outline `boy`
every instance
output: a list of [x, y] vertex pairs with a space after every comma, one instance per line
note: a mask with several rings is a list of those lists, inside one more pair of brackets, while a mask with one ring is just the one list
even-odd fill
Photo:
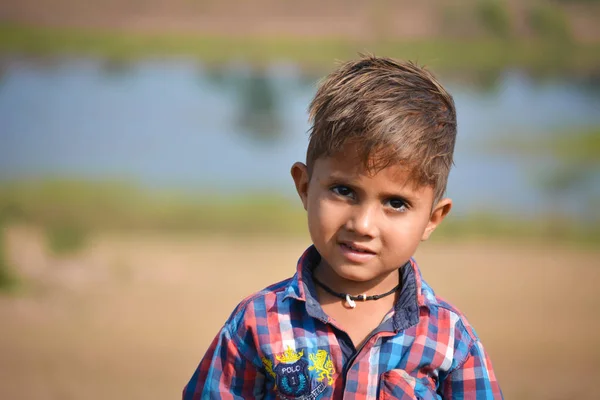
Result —
[[312, 125], [306, 164], [296, 162], [290, 171], [308, 217], [308, 227], [313, 244], [301, 257], [294, 277], [271, 286], [251, 296], [239, 304], [211, 345], [183, 393], [183, 399], [225, 398], [338, 399], [489, 399], [502, 398], [491, 364], [476, 334], [460, 312], [439, 298], [422, 279], [420, 271], [412, 257], [420, 241], [427, 239], [452, 208], [451, 200], [443, 197], [452, 160], [456, 133], [456, 115], [453, 99], [430, 73], [413, 64], [369, 56], [341, 66], [322, 82], [310, 106]]

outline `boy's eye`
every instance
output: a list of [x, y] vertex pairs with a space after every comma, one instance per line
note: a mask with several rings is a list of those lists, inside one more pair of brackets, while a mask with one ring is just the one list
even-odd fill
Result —
[[387, 201], [387, 205], [397, 211], [399, 211], [403, 212], [407, 210], [407, 204], [404, 200], [392, 198], [393, 199], [391, 199]]
[[331, 190], [336, 194], [343, 197], [353, 197], [353, 193], [352, 189], [342, 185], [338, 185], [331, 188]]

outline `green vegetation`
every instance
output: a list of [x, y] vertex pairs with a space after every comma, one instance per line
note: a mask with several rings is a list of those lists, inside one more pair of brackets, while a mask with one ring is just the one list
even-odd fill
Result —
[[557, 40], [566, 41], [571, 40], [571, 29], [568, 21], [564, 13], [552, 3], [540, 3], [533, 7], [529, 12], [528, 16], [529, 24], [537, 36], [549, 40]]
[[0, 224], [0, 292], [4, 292], [13, 290], [17, 285], [17, 279], [14, 273], [11, 269], [6, 258], [5, 250], [4, 235], [4, 230]]
[[512, 24], [507, 4], [503, 1], [497, 0], [479, 0], [477, 4], [477, 13], [485, 29], [492, 35], [503, 38], [508, 38], [511, 34], [512, 28]]
[[229, 198], [207, 195], [191, 195], [147, 192], [127, 184], [105, 182], [51, 181], [35, 182], [5, 184], [0, 190], [0, 212], [10, 221], [36, 224], [49, 230], [48, 236], [59, 249], [72, 249], [85, 242], [87, 232], [102, 230], [155, 230], [179, 232], [220, 233], [300, 233], [304, 218], [302, 209], [277, 195], [251, 194]]
[[550, 215], [546, 218], [531, 219], [515, 217], [504, 218], [483, 212], [476, 212], [464, 218], [457, 218], [450, 215], [435, 233], [435, 238], [447, 240], [474, 238], [484, 238], [505, 239], [509, 241], [528, 241], [550, 243], [567, 243], [582, 246], [597, 247], [600, 242], [600, 228], [597, 223], [593, 224], [583, 224], [573, 220], [559, 216]]
[[87, 235], [87, 231], [76, 225], [63, 223], [62, 224], [47, 226], [45, 230], [47, 246], [52, 252], [52, 253], [57, 255], [71, 253], [83, 248], [86, 243]]
[[590, 127], [577, 130], [571, 130], [558, 135], [546, 142], [542, 142], [541, 149], [550, 152], [557, 157], [572, 163], [583, 163], [587, 164], [596, 163], [600, 163], [600, 127]]
[[199, 58], [206, 62], [222, 62], [233, 59], [242, 59], [259, 64], [279, 59], [295, 61], [307, 66], [322, 68], [332, 68], [332, 60], [353, 58], [359, 52], [369, 51], [374, 53], [415, 60], [438, 70], [480, 71], [496, 70], [515, 65], [534, 71], [576, 72], [596, 68], [600, 63], [600, 44], [567, 44], [561, 41], [549, 40], [529, 40], [482, 38], [468, 40], [446, 39], [406, 42], [383, 40], [372, 43], [330, 38], [279, 38], [218, 37], [165, 34], [136, 34], [123, 32], [31, 27], [11, 24], [0, 24], [0, 54], [47, 56], [97, 56], [120, 62], [155, 56], [183, 56]]
[[[34, 224], [46, 229], [51, 249], [59, 253], [74, 251], [85, 244], [88, 233], [112, 231], [158, 231], [169, 233], [222, 234], [233, 235], [307, 235], [305, 213], [298, 201], [291, 201], [278, 195], [252, 194], [230, 198], [215, 196], [178, 195], [143, 191], [124, 184], [95, 182], [47, 181], [4, 185], [0, 192], [0, 209], [9, 220]], [[481, 213], [460, 218], [452, 215], [442, 226], [435, 237], [445, 239], [452, 238], [489, 237], [513, 239], [520, 238], [579, 243], [600, 243], [600, 224], [579, 224], [575, 221], [555, 217], [532, 220], [524, 220], [515, 216], [514, 219]]]
[[[574, 165], [583, 165], [600, 164], [600, 126], [591, 126], [593, 127], [574, 128], [567, 131], [557, 132], [542, 139], [529, 139], [504, 141], [493, 143], [494, 151], [515, 153], [526, 156], [550, 156], [567, 164]], [[528, 135], [523, 135], [523, 137], [531, 137]]]

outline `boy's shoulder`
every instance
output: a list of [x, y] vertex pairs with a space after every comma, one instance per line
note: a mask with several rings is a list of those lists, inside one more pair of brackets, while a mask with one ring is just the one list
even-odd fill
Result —
[[453, 325], [467, 333], [473, 341], [479, 340], [476, 332], [469, 322], [466, 316], [462, 311], [452, 304], [436, 294], [434, 290], [424, 281], [421, 282], [421, 292], [425, 303], [431, 312], [436, 314], [436, 321], [445, 320], [455, 321]]
[[272, 284], [260, 290], [249, 295], [241, 301], [237, 305], [232, 312], [226, 323], [228, 325], [238, 325], [244, 320], [250, 319], [255, 320], [261, 318], [267, 318], [267, 314], [272, 312], [285, 313], [285, 309], [281, 307], [282, 300], [290, 295], [297, 297], [297, 292], [293, 284], [296, 279], [296, 275]]

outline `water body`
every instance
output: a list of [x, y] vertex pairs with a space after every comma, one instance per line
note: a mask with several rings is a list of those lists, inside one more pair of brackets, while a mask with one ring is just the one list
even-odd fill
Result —
[[[293, 64], [276, 64], [260, 69], [236, 63], [210, 68], [198, 62], [151, 60], [125, 65], [90, 60], [69, 59], [43, 64], [20, 60], [4, 60], [0, 67], [0, 180], [56, 177], [86, 179], [114, 179], [130, 181], [149, 187], [175, 189], [197, 192], [215, 191], [233, 196], [259, 190], [295, 195], [289, 169], [293, 161], [304, 160], [308, 136], [307, 107], [316, 90], [318, 76], [311, 76]], [[521, 152], [493, 151], [496, 142], [526, 138], [541, 138], [559, 131], [600, 124], [600, 85], [568, 77], [549, 80], [534, 79], [518, 71], [505, 71], [490, 89], [444, 80], [455, 99], [458, 111], [459, 129], [454, 168], [449, 179], [448, 195], [454, 199], [456, 213], [484, 210], [514, 214], [546, 213], [560, 203], [561, 211], [576, 214], [589, 206], [600, 194], [600, 190], [587, 184], [560, 192], [550, 191], [542, 184], [544, 176], [568, 167], [551, 158], [530, 157]], [[600, 170], [592, 171], [591, 182], [600, 182]]]

